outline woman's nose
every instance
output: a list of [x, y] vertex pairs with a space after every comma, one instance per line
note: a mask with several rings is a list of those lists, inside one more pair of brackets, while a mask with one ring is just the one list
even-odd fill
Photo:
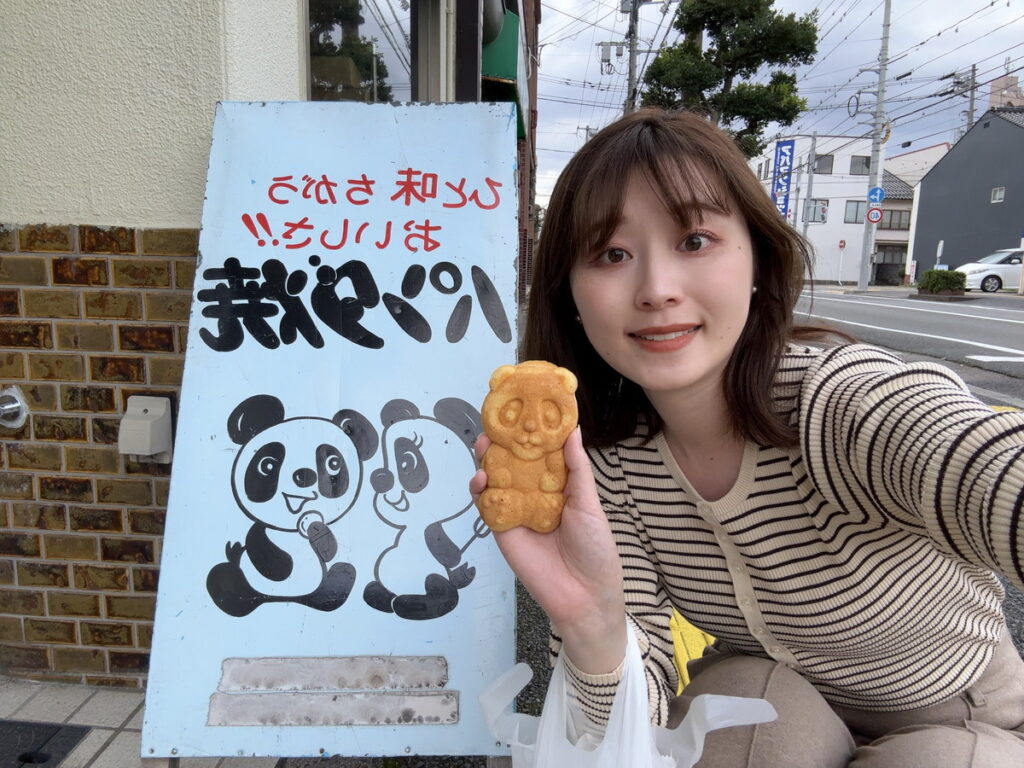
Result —
[[656, 257], [648, 259], [638, 277], [639, 281], [636, 292], [635, 301], [638, 308], [648, 310], [657, 309], [678, 304], [682, 298], [681, 288], [678, 280], [674, 278], [672, 272], [662, 260]]

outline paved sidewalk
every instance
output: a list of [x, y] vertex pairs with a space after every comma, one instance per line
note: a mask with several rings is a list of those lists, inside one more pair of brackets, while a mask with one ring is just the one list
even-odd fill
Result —
[[[80, 685], [36, 682], [0, 677], [0, 718], [14, 720], [88, 726], [90, 732], [60, 764], [60, 768], [160, 768], [170, 761], [160, 759], [141, 760], [140, 745], [144, 705], [144, 692], [140, 690], [126, 690]], [[178, 768], [274, 768], [278, 762], [277, 758], [181, 758]], [[0, 745], [0, 757], [4, 746]]]

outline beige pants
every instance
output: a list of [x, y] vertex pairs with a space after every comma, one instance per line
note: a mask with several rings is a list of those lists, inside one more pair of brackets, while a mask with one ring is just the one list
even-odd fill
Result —
[[830, 706], [803, 677], [782, 664], [749, 656], [713, 653], [689, 664], [692, 681], [670, 707], [670, 726], [680, 722], [694, 696], [705, 693], [758, 697], [771, 701], [780, 715], [774, 723], [726, 729], [709, 734], [699, 768], [1024, 768], [1024, 664], [1006, 635], [984, 674], [973, 686], [949, 700], [927, 708], [895, 713], [869, 712]]

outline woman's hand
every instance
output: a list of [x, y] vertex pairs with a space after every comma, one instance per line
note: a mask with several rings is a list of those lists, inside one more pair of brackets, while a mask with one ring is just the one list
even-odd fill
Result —
[[[580, 671], [597, 674], [613, 671], [621, 661], [625, 647], [624, 599], [622, 569], [609, 524], [600, 504], [588, 458], [582, 444], [580, 429], [575, 429], [567, 441], [564, 450], [568, 477], [560, 526], [551, 533], [538, 533], [524, 526], [494, 533], [499, 548], [516, 575], [552, 621], [556, 633], [562, 637], [565, 651]], [[479, 469], [469, 484], [475, 498], [486, 488], [487, 475]], [[476, 444], [478, 462], [490, 445], [490, 440], [482, 434]]]

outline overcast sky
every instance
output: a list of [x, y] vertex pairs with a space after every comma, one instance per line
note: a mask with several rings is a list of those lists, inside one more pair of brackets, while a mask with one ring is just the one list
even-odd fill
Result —
[[[893, 0], [889, 47], [891, 63], [887, 80], [887, 111], [894, 128], [884, 150], [888, 156], [958, 138], [957, 130], [966, 124], [967, 97], [926, 98], [951, 87], [952, 81], [937, 78], [955, 71], [969, 73], [972, 64], [977, 65], [976, 118], [988, 107], [989, 81], [1009, 70], [1024, 67], [1024, 0]], [[624, 41], [629, 17], [619, 11], [621, 0], [543, 0], [540, 30], [537, 204], [544, 206], [560, 169], [587, 138], [587, 129], [598, 129], [621, 115], [627, 80], [627, 58], [612, 49], [610, 62], [602, 66], [600, 42]], [[861, 95], [861, 114], [850, 118], [847, 103], [859, 88], [875, 89], [876, 74], [857, 70], [877, 66], [882, 30], [884, 0], [776, 0], [776, 9], [802, 15], [819, 6], [819, 45], [815, 62], [797, 69], [798, 87], [812, 108], [784, 132], [857, 135], [867, 133], [874, 96]], [[670, 23], [679, 2], [673, 0], [666, 15], [662, 1], [640, 6], [640, 49], [651, 50], [679, 39]], [[653, 54], [639, 54], [639, 71]], [[1024, 79], [1024, 71], [1014, 73]]]

